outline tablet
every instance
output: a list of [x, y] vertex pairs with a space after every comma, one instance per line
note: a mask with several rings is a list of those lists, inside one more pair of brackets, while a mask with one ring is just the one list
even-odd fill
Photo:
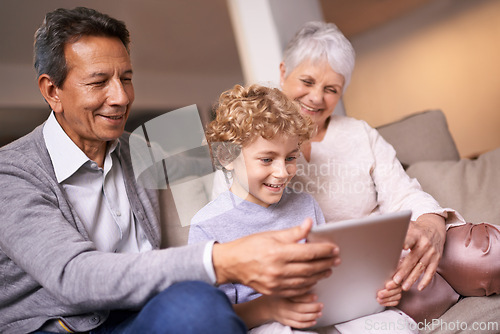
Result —
[[363, 218], [329, 223], [313, 228], [307, 238], [307, 242], [318, 242], [331, 241], [338, 245], [340, 249], [341, 264], [334, 268], [331, 276], [318, 282], [313, 291], [318, 297], [318, 301], [324, 304], [322, 316], [314, 327], [321, 327], [339, 323], [382, 311], [385, 308], [376, 301], [376, 294], [394, 274], [401, 254], [411, 215], [410, 211], [399, 212], [370, 216]]

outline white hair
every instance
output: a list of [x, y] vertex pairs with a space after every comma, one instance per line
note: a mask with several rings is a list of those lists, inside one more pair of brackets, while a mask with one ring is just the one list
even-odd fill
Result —
[[320, 61], [326, 59], [333, 70], [344, 77], [344, 90], [350, 81], [355, 61], [355, 52], [350, 42], [337, 27], [335, 24], [322, 22], [308, 22], [298, 31], [288, 44], [284, 51], [283, 60], [285, 67], [285, 77], [304, 61], [308, 60], [312, 62]]

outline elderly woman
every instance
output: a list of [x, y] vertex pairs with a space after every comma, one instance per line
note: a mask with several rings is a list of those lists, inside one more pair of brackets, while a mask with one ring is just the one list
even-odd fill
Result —
[[[302, 112], [310, 117], [317, 124], [317, 132], [312, 141], [301, 146], [303, 155], [298, 162], [301, 169], [294, 179], [294, 188], [311, 193], [319, 203], [328, 222], [359, 217], [381, 212], [389, 212], [407, 209], [412, 210], [413, 214], [404, 248], [410, 250], [393, 277], [394, 283], [402, 285], [403, 290], [409, 290], [423, 273], [422, 279], [418, 282], [418, 290], [423, 290], [432, 280], [442, 256], [447, 229], [453, 233], [448, 233], [448, 244], [454, 244], [466, 234], [470, 234], [476, 243], [476, 248], [489, 249], [490, 258], [496, 257], [491, 253], [499, 251], [493, 246], [500, 233], [493, 225], [484, 224], [476, 225], [466, 224], [462, 217], [452, 209], [444, 209], [428, 194], [423, 192], [417, 181], [409, 178], [397, 159], [395, 150], [372, 128], [363, 121], [332, 114], [350, 80], [354, 65], [354, 51], [351, 44], [334, 24], [310, 21], [295, 36], [287, 46], [280, 68], [280, 85], [286, 95], [300, 104]], [[488, 295], [500, 292], [498, 279], [486, 283], [479, 275], [467, 283], [448, 274], [452, 267], [469, 265], [473, 262], [471, 252], [465, 253], [455, 245], [457, 253], [446, 258], [440, 269], [456, 290], [464, 295]], [[465, 257], [469, 262], [455, 263], [458, 257]]]
[[425, 274], [418, 286], [420, 290], [428, 285], [435, 272], [442, 254], [445, 237], [445, 223], [458, 223], [459, 219], [453, 211], [441, 208], [433, 198], [421, 190], [419, 184], [408, 177], [397, 159], [394, 149], [373, 129], [368, 126], [365, 122], [332, 114], [350, 80], [354, 65], [354, 51], [350, 43], [335, 25], [318, 22], [311, 22], [304, 26], [288, 44], [280, 68], [281, 75], [280, 82], [283, 92], [290, 98], [299, 102], [302, 112], [311, 117], [317, 126], [317, 132], [311, 143], [302, 148], [303, 155], [299, 162], [301, 169], [294, 180], [294, 188], [311, 193], [319, 203], [327, 221], [331, 222], [383, 212], [389, 212], [410, 209], [413, 213], [412, 220], [405, 243], [405, 249], [413, 250], [404, 259], [393, 280], [407, 290], [414, 284], [420, 275]]
[[[307, 192], [314, 196], [322, 209], [327, 223], [381, 213], [410, 209], [413, 214], [404, 245], [404, 256], [392, 280], [377, 296], [386, 305], [398, 305], [401, 295], [387, 294], [396, 285], [412, 293], [403, 294], [403, 310], [419, 321], [441, 316], [459, 297], [436, 272], [442, 256], [447, 231], [450, 227], [459, 226], [463, 231], [472, 229], [455, 210], [443, 208], [428, 194], [423, 192], [417, 181], [409, 178], [397, 159], [395, 150], [378, 133], [365, 122], [348, 117], [333, 115], [333, 111], [349, 83], [354, 65], [355, 54], [351, 44], [334, 24], [310, 21], [299, 31], [286, 47], [280, 69], [280, 86], [286, 95], [300, 104], [301, 111], [312, 119], [318, 128], [312, 141], [301, 146], [302, 155], [297, 162], [298, 172], [290, 185], [296, 190]], [[417, 302], [419, 310], [415, 311], [412, 304], [414, 298], [429, 299], [425, 308], [434, 311], [422, 313], [421, 301]], [[500, 283], [496, 282], [475, 295], [498, 293]], [[228, 186], [220, 175], [215, 180], [214, 195]], [[459, 279], [455, 279], [455, 284], [467, 287], [461, 294], [468, 294], [471, 290]], [[451, 273], [457, 266], [452, 260], [446, 270]], [[488, 233], [500, 234], [497, 229], [487, 225]], [[480, 278], [478, 284], [484, 284], [484, 278]], [[480, 239], [485, 237], [476, 233]], [[431, 284], [430, 288], [421, 291]]]

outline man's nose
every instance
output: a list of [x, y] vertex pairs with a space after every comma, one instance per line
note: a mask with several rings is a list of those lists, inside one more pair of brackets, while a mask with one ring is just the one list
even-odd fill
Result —
[[125, 106], [129, 104], [130, 103], [130, 99], [127, 91], [126, 91], [124, 86], [121, 80], [117, 79], [111, 81], [108, 93], [108, 101], [110, 105], [116, 105]]

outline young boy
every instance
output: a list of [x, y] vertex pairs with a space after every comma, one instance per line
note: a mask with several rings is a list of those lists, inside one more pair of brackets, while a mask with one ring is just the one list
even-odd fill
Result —
[[[224, 92], [220, 97], [215, 119], [207, 126], [206, 135], [216, 166], [232, 177], [232, 184], [229, 190], [223, 193], [203, 208], [193, 217], [189, 235], [189, 244], [213, 239], [219, 242], [228, 242], [250, 234], [271, 230], [283, 229], [295, 226], [307, 218], [312, 219], [314, 225], [324, 224], [324, 217], [316, 201], [309, 194], [296, 192], [286, 187], [297, 171], [296, 161], [300, 153], [300, 145], [311, 138], [315, 129], [313, 123], [300, 113], [299, 107], [279, 90], [256, 85], [245, 87], [237, 85], [231, 90]], [[233, 304], [237, 313], [245, 322], [248, 328], [255, 328], [252, 332], [292, 332], [292, 328], [306, 328], [315, 324], [317, 318], [321, 316], [322, 304], [315, 302], [315, 296], [308, 294], [301, 297], [290, 299], [261, 295], [245, 285], [239, 284], [227, 284], [221, 286]], [[328, 332], [338, 332], [332, 327]]]

